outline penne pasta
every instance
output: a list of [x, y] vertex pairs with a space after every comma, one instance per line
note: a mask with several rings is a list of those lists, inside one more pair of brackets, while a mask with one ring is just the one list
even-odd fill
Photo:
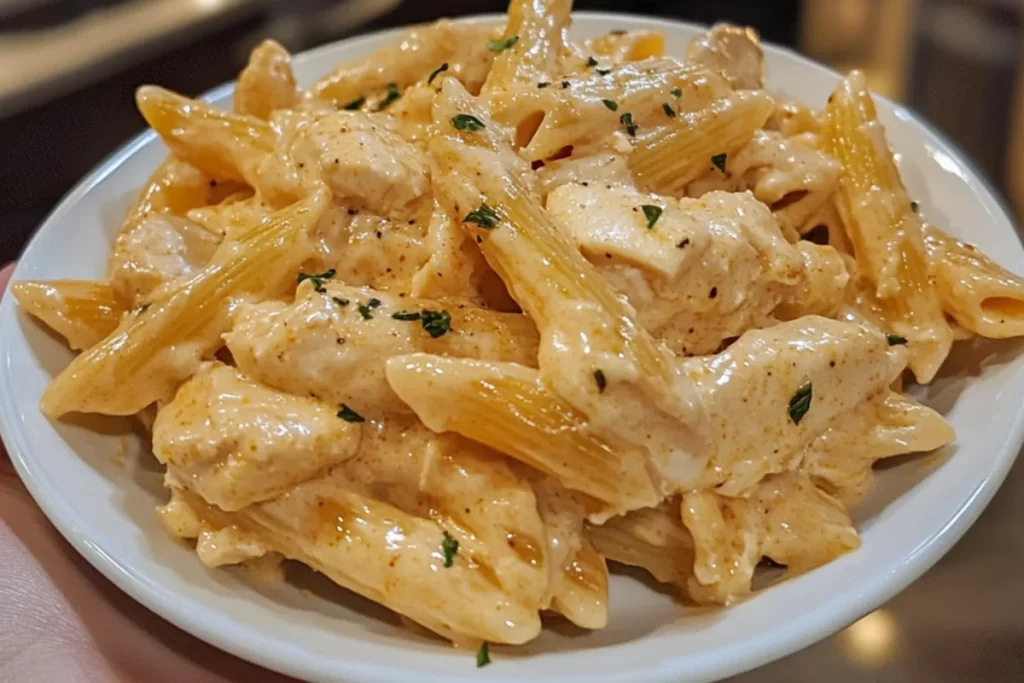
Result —
[[567, 33], [570, 22], [571, 0], [511, 0], [508, 9], [508, 21], [501, 37], [492, 42], [492, 51], [498, 52], [484, 86], [484, 92], [495, 92], [517, 83], [549, 82], [563, 73], [562, 62], [569, 54]]
[[843, 165], [840, 180], [841, 208], [849, 238], [862, 273], [874, 286], [887, 330], [906, 338], [911, 352], [910, 368], [921, 383], [931, 381], [949, 351], [953, 336], [944, 316], [939, 298], [930, 280], [921, 222], [911, 205], [864, 82], [862, 73], [852, 72], [836, 89], [827, 107], [826, 137], [829, 152]]
[[195, 371], [202, 356], [215, 348], [227, 326], [232, 299], [251, 293], [273, 294], [279, 292], [285, 284], [295, 282], [292, 274], [308, 256], [307, 234], [321, 217], [329, 200], [323, 191], [274, 215], [270, 221], [255, 226], [234, 244], [224, 245], [211, 264], [192, 277], [177, 283], [152, 301], [150, 309], [137, 311], [102, 342], [80, 355], [52, 381], [42, 396], [41, 407], [47, 415], [55, 419], [71, 412], [90, 412], [118, 415], [132, 415], [157, 400], [170, 398], [179, 383]]
[[238, 78], [234, 94], [234, 109], [237, 114], [269, 120], [275, 110], [293, 108], [298, 102], [298, 93], [294, 74], [291, 65], [291, 56], [284, 47], [272, 40], [265, 40], [252, 51], [247, 65]]
[[82, 350], [97, 344], [117, 327], [128, 308], [125, 301], [114, 288], [104, 282], [77, 280], [56, 280], [52, 281], [22, 281], [11, 284], [11, 291], [23, 308], [65, 339], [72, 350]]
[[763, 91], [743, 91], [714, 101], [705, 108], [679, 115], [672, 124], [646, 135], [639, 136], [629, 157], [629, 164], [639, 183], [649, 190], [662, 194], [677, 196], [682, 194], [686, 185], [709, 169], [727, 172], [728, 157], [750, 141], [754, 134], [767, 120], [773, 111], [774, 103]]
[[1024, 335], [1024, 279], [1008, 271], [995, 263], [975, 247], [960, 241], [931, 226], [925, 226], [925, 243], [934, 284], [944, 311], [966, 330], [984, 337], [1004, 338]]

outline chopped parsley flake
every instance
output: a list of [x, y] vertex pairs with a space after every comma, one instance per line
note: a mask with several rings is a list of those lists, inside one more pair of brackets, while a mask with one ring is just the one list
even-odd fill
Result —
[[676, 113], [674, 109], [667, 103], [663, 103], [662, 107], [664, 112], [668, 117], [672, 118], [676, 117]]
[[641, 207], [647, 220], [647, 228], [652, 229], [663, 213], [663, 209], [656, 205], [642, 205]]
[[549, 87], [550, 83], [548, 82], [538, 82], [537, 85], [537, 89], [541, 89]]
[[614, 112], [618, 110], [618, 105], [615, 101], [608, 99], [602, 99], [603, 104], [610, 110]]
[[316, 292], [321, 293], [326, 292], [323, 281], [332, 278], [336, 273], [336, 269], [330, 269], [318, 274], [298, 273], [297, 281], [298, 285], [307, 280], [311, 281]]
[[593, 374], [599, 393], [603, 393], [607, 385], [606, 378], [602, 370], [600, 369], [596, 369]]
[[399, 91], [396, 83], [392, 82], [387, 84], [387, 90], [385, 96], [378, 105], [377, 111], [382, 111], [391, 105], [395, 101], [401, 97], [401, 93]]
[[365, 418], [353, 410], [346, 404], [341, 404], [341, 409], [337, 414], [338, 417], [348, 422], [355, 423], [360, 423], [365, 422]]
[[485, 204], [481, 204], [479, 208], [469, 213], [463, 220], [468, 223], [474, 223], [486, 229], [494, 229], [497, 225], [499, 217], [493, 210]]
[[635, 137], [637, 127], [633, 120], [631, 113], [627, 112], [620, 116], [620, 121], [625, 127], [628, 133], [631, 137]]
[[343, 109], [351, 111], [354, 110], [358, 110], [362, 107], [366, 100], [366, 97], [358, 97], [343, 106]]
[[466, 114], [459, 114], [451, 118], [451, 124], [458, 130], [472, 132], [484, 129], [485, 127], [484, 123], [474, 116]]
[[483, 642], [479, 648], [476, 655], [476, 661], [477, 669], [487, 665], [491, 662], [489, 655], [489, 648], [487, 642]]
[[420, 313], [418, 312], [399, 311], [390, 316], [394, 319], [404, 321], [413, 321], [420, 320]]
[[439, 338], [451, 330], [451, 315], [445, 310], [433, 311], [435, 310], [423, 310], [420, 315], [423, 328], [432, 338]]
[[371, 310], [381, 305], [381, 301], [376, 298], [372, 298], [364, 304], [360, 304], [358, 308], [359, 312], [364, 319], [372, 319]]
[[515, 35], [505, 40], [492, 40], [488, 41], [488, 49], [496, 53], [500, 53], [516, 44], [519, 39], [519, 35]]
[[592, 67], [597, 66], [599, 62], [592, 56], [589, 56], [587, 62], [587, 67]]
[[347, 299], [336, 297], [332, 297], [332, 300], [338, 305], [342, 307], [346, 306], [351, 302]]
[[727, 153], [723, 153], [712, 156], [711, 161], [714, 166], [719, 169], [722, 173], [726, 172], [727, 157]]
[[811, 405], [812, 397], [812, 384], [809, 381], [799, 388], [790, 400], [788, 410], [790, 417], [795, 424], [799, 423], [808, 411]]
[[914, 213], [918, 213], [920, 207], [918, 202], [916, 201], [911, 201], [910, 204], [911, 209]]
[[670, 93], [673, 97], [677, 99], [681, 97], [682, 93], [681, 89], [677, 87], [671, 90]]
[[908, 342], [907, 338], [900, 335], [892, 334], [886, 334], [887, 341], [889, 346], [900, 345], [906, 345]]
[[460, 542], [452, 537], [447, 530], [443, 532], [442, 549], [444, 556], [444, 567], [449, 568], [453, 566], [454, 557], [458, 552]]
[[439, 74], [448, 70], [450, 65], [446, 62], [443, 63], [429, 75], [427, 83], [429, 85]]
[[611, 73], [611, 69], [595, 69], [595, 71], [598, 75], [605, 76]]

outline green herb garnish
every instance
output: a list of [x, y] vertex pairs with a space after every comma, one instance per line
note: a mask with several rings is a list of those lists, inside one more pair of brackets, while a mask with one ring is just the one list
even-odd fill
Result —
[[900, 345], [905, 345], [909, 342], [907, 338], [900, 335], [892, 334], [886, 334], [887, 341], [889, 346]]
[[642, 205], [641, 207], [647, 220], [647, 228], [652, 229], [663, 213], [663, 209], [656, 205]]
[[515, 35], [507, 39], [501, 40], [492, 40], [488, 41], [488, 49], [496, 53], [500, 53], [514, 45], [519, 39], [519, 35]]
[[677, 115], [675, 111], [668, 103], [662, 103], [663, 110], [668, 117], [673, 118]]
[[353, 410], [346, 404], [341, 404], [341, 409], [337, 414], [338, 417], [348, 422], [355, 423], [360, 423], [365, 422], [365, 418]]
[[454, 557], [458, 552], [460, 542], [452, 537], [446, 529], [443, 533], [442, 548], [444, 555], [444, 567], [449, 568], [453, 566]]
[[358, 110], [362, 107], [366, 100], [366, 97], [359, 97], [342, 106], [344, 110]]
[[918, 213], [920, 207], [918, 202], [916, 201], [911, 201], [910, 204], [911, 209], [914, 213]]
[[617, 111], [619, 105], [615, 101], [608, 99], [602, 99], [602, 103], [611, 111]]
[[298, 273], [297, 281], [298, 285], [307, 280], [312, 281], [315, 292], [322, 293], [326, 291], [323, 283], [323, 281], [332, 278], [336, 273], [336, 269], [330, 269], [322, 273], [316, 274]]
[[401, 311], [394, 313], [391, 317], [394, 319], [404, 321], [413, 321], [420, 320], [420, 312], [413, 312]]
[[722, 173], [726, 172], [727, 157], [727, 153], [723, 153], [712, 156], [711, 161], [713, 165], [719, 169]]
[[451, 124], [458, 130], [472, 132], [484, 129], [485, 127], [484, 123], [474, 116], [466, 114], [459, 114], [451, 118]]
[[436, 76], [445, 71], [449, 70], [449, 65], [446, 61], [445, 63], [443, 63], [429, 75], [427, 83], [428, 85], [432, 83]]
[[442, 336], [451, 329], [451, 315], [445, 310], [434, 311], [432, 310], [425, 310], [420, 313], [420, 318], [424, 330], [433, 338], [438, 338]]
[[599, 393], [603, 393], [607, 385], [606, 378], [602, 370], [598, 369], [592, 373], [599, 391]]
[[468, 223], [474, 223], [486, 229], [492, 229], [497, 227], [499, 216], [489, 207], [485, 204], [481, 204], [479, 208], [469, 213], [463, 220]]
[[630, 136], [635, 137], [636, 131], [636, 126], [633, 120], [631, 113], [627, 112], [620, 116], [620, 121], [625, 127], [627, 131]]
[[612, 70], [608, 69], [595, 69], [595, 71], [598, 75], [605, 76], [610, 74]]
[[489, 655], [489, 648], [487, 642], [483, 642], [479, 648], [476, 655], [476, 661], [477, 669], [487, 665], [491, 662]]
[[371, 319], [372, 317], [371, 310], [381, 305], [381, 301], [376, 298], [372, 298], [364, 304], [360, 304], [358, 308], [359, 312], [364, 319]]
[[675, 88], [670, 91], [670, 93], [673, 97], [677, 99], [680, 98], [682, 94], [682, 90], [679, 88]]
[[587, 68], [597, 66], [599, 62], [592, 56], [589, 56], [587, 62]]
[[395, 101], [401, 97], [401, 93], [399, 91], [396, 83], [392, 82], [387, 84], [387, 90], [385, 96], [378, 105], [377, 111], [382, 111], [391, 105]]
[[342, 307], [346, 306], [351, 302], [347, 299], [336, 297], [332, 297], [332, 300], [338, 305]]
[[798, 424], [808, 411], [811, 405], [812, 397], [812, 384], [809, 381], [799, 388], [790, 400], [788, 409], [789, 415], [795, 424]]

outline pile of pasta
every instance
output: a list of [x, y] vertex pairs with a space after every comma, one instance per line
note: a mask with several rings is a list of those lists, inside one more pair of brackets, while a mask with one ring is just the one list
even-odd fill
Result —
[[602, 628], [608, 620], [608, 560], [642, 567], [691, 602], [724, 605], [748, 595], [757, 566], [770, 559], [792, 577], [859, 546], [849, 511], [864, 494], [877, 459], [938, 448], [955, 439], [943, 417], [901, 392], [905, 371], [922, 384], [932, 380], [956, 339], [1024, 335], [1024, 281], [927, 222], [904, 187], [861, 73], [846, 76], [820, 112], [772, 97], [763, 87], [763, 54], [753, 31], [719, 24], [670, 57], [657, 31], [616, 31], [578, 45], [568, 41], [568, 0], [512, 0], [506, 26], [444, 21], [413, 29], [392, 45], [338, 68], [306, 89], [297, 86], [286, 50], [271, 41], [258, 46], [238, 81], [232, 112], [148, 85], [137, 92], [139, 110], [170, 150], [123, 222], [103, 281], [18, 282], [13, 289], [22, 307], [81, 352], [46, 390], [41, 407], [53, 420], [74, 412], [138, 416], [149, 429], [171, 498], [159, 512], [172, 536], [193, 541], [201, 562], [271, 571], [290, 558], [462, 646], [524, 643], [539, 635], [542, 612], [556, 612], [584, 629]]

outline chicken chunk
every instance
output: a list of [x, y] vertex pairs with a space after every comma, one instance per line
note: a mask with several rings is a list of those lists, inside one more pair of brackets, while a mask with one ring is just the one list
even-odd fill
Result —
[[185, 482], [207, 501], [225, 510], [237, 510], [254, 503], [275, 497], [353, 456], [359, 448], [362, 427], [339, 418], [336, 409], [313, 400], [273, 391], [248, 380], [234, 368], [215, 363], [205, 366], [180, 388], [173, 400], [158, 413], [153, 430], [153, 451], [175, 480]]
[[722, 73], [736, 89], [758, 89], [763, 87], [764, 65], [764, 57], [756, 31], [748, 27], [741, 27], [725, 23], [720, 23], [715, 25], [708, 31], [696, 37], [687, 47], [686, 54], [688, 62]]

